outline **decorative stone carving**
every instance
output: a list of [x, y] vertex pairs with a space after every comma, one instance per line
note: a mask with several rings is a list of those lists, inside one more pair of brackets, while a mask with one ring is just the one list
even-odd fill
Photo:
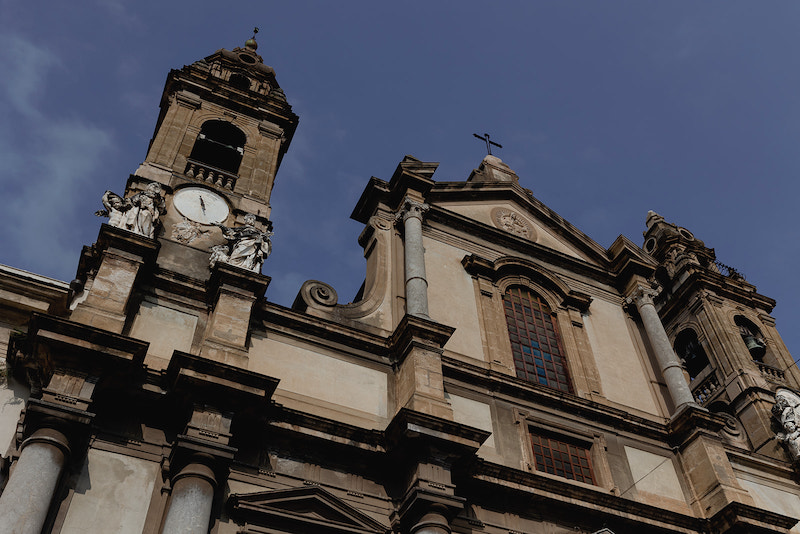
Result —
[[154, 238], [160, 215], [166, 214], [165, 204], [165, 200], [161, 194], [161, 186], [157, 183], [153, 182], [148, 185], [145, 190], [134, 195], [129, 200], [132, 206], [127, 212], [126, 223], [127, 229], [149, 238]]
[[126, 220], [126, 213], [131, 207], [131, 202], [108, 190], [103, 195], [101, 200], [105, 209], [96, 211], [95, 215], [109, 218], [108, 225], [119, 228], [126, 228], [125, 224]]
[[94, 215], [109, 217], [109, 225], [131, 231], [149, 238], [154, 239], [160, 216], [166, 213], [165, 200], [161, 194], [161, 187], [158, 183], [152, 182], [145, 189], [129, 198], [124, 198], [109, 191], [104, 192], [102, 200], [105, 209], [96, 211]]
[[536, 236], [535, 231], [531, 223], [524, 218], [519, 214], [512, 210], [504, 208], [494, 208], [491, 213], [491, 217], [496, 227], [512, 234], [517, 235], [526, 239], [535, 240]]
[[210, 232], [201, 229], [199, 224], [184, 217], [183, 221], [177, 223], [173, 225], [172, 238], [175, 239], [184, 244], [189, 244], [196, 239]]
[[377, 216], [374, 216], [369, 219], [369, 224], [373, 227], [377, 229], [384, 230], [389, 230], [392, 228], [391, 223]]
[[421, 202], [416, 201], [406, 196], [396, 215], [396, 220], [405, 222], [409, 218], [415, 218], [421, 221], [425, 214], [429, 209], [429, 205]]
[[324, 306], [335, 306], [338, 301], [338, 297], [337, 293], [333, 287], [323, 282], [314, 280], [311, 280], [304, 283], [301, 289], [302, 292], [306, 292], [313, 301]]
[[219, 227], [228, 243], [211, 247], [210, 267], [214, 267], [217, 262], [222, 262], [258, 273], [261, 271], [262, 264], [271, 252], [271, 243], [270, 238], [274, 233], [270, 231], [263, 231], [255, 226], [256, 216], [248, 213], [244, 218], [244, 225], [240, 227], [227, 227], [219, 223], [214, 224]]
[[800, 397], [791, 390], [781, 389], [776, 392], [776, 402], [772, 409], [773, 415], [783, 428], [783, 432], [778, 432], [775, 437], [783, 443], [794, 460], [800, 460], [800, 421], [798, 420], [800, 401]]
[[727, 442], [732, 445], [744, 448], [748, 448], [746, 436], [742, 429], [741, 424], [737, 418], [727, 413], [722, 412], [718, 414], [724, 417], [726, 423], [719, 433], [722, 438]]
[[657, 284], [649, 286], [638, 284], [629, 294], [626, 299], [626, 303], [629, 304], [634, 303], [638, 307], [645, 305], [653, 305], [655, 297], [661, 292], [663, 288]]

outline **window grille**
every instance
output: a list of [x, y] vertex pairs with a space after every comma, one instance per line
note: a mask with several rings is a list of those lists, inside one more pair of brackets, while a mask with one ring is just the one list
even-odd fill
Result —
[[590, 449], [537, 434], [532, 431], [530, 435], [535, 462], [536, 471], [541, 471], [574, 480], [591, 484], [595, 484], [591, 460]]

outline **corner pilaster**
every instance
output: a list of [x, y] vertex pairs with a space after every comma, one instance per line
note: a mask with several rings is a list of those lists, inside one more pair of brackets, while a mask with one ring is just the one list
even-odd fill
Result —
[[71, 316], [71, 320], [119, 334], [123, 331], [129, 311], [128, 307], [135, 285], [145, 271], [153, 267], [159, 247], [158, 241], [106, 224], [102, 224], [97, 241], [92, 248], [92, 255], [97, 261], [96, 265], [81, 265], [79, 274], [88, 277], [85, 299], [79, 302]]
[[200, 355], [224, 363], [229, 363], [247, 367], [247, 343], [251, 316], [254, 305], [264, 294], [271, 280], [270, 277], [243, 269], [218, 261], [212, 271], [207, 293], [209, 302], [213, 303]]
[[396, 359], [396, 395], [398, 409], [408, 409], [446, 419], [453, 420], [452, 408], [445, 397], [441, 357], [444, 345], [456, 329], [420, 317], [405, 315], [398, 325], [390, 340], [391, 349]]

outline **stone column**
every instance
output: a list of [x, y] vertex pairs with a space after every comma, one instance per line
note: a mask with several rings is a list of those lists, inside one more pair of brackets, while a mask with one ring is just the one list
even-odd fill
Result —
[[402, 219], [404, 224], [404, 253], [406, 300], [406, 312], [411, 315], [425, 318], [429, 318], [428, 312], [427, 283], [425, 270], [424, 251], [422, 240], [422, 220], [424, 213], [430, 209], [428, 205], [406, 197], [403, 202], [397, 216], [397, 220]]
[[23, 442], [19, 459], [14, 467], [9, 480], [0, 498], [0, 534], [40, 534], [46, 520], [53, 496], [70, 450], [67, 438], [61, 432], [45, 428], [38, 430]]
[[173, 479], [173, 489], [162, 534], [208, 534], [209, 525], [216, 484], [216, 479], [211, 468], [201, 463], [190, 463], [180, 471], [178, 475]]
[[629, 294], [628, 301], [636, 304], [643, 322], [649, 340], [658, 360], [665, 381], [672, 399], [677, 411], [688, 405], [697, 406], [684, 375], [682, 366], [672, 347], [653, 303], [653, 299], [657, 293], [655, 289], [637, 284]]
[[429, 511], [423, 515], [423, 516], [410, 530], [411, 534], [450, 534], [451, 530], [446, 515], [447, 511], [446, 507], [439, 505], [433, 505]]

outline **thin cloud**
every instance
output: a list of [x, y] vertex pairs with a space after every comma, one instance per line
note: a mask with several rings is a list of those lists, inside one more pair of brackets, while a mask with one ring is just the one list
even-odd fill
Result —
[[99, 157], [113, 145], [110, 134], [95, 125], [74, 119], [42, 114], [37, 108], [46, 95], [48, 73], [62, 63], [57, 56], [16, 35], [6, 35], [0, 41], [0, 67], [6, 74], [0, 83], [3, 97], [0, 101], [0, 114], [6, 119], [0, 122], [0, 158], [7, 176], [3, 184], [3, 190], [12, 190], [15, 202], [0, 212], [0, 226], [14, 231], [3, 232], [3, 262], [24, 267], [31, 265], [49, 275], [60, 274], [65, 265], [74, 265], [76, 252], [66, 237], [77, 227], [74, 211], [68, 208], [83, 201], [92, 175], [98, 168]]
[[[44, 92], [46, 73], [54, 66], [60, 64], [58, 58], [47, 50], [38, 47], [14, 34], [0, 35], [0, 66], [5, 74], [0, 79], [0, 90], [11, 109], [27, 118], [40, 118], [41, 114], [34, 105], [34, 101]], [[5, 107], [1, 102], [0, 106]]]

